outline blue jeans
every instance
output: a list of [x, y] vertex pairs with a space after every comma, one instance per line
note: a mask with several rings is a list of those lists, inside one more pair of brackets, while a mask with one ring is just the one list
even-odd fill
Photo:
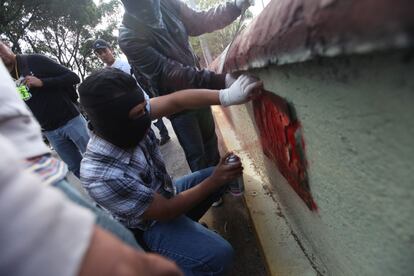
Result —
[[116, 236], [127, 244], [137, 249], [142, 250], [136, 241], [132, 233], [120, 223], [108, 215], [105, 211], [98, 208], [91, 202], [80, 194], [67, 180], [62, 180], [52, 185], [60, 190], [73, 202], [81, 206], [91, 210], [96, 216], [96, 221], [95, 223]]
[[70, 171], [72, 171], [79, 179], [80, 173], [80, 164], [83, 156], [82, 155], [86, 150], [87, 144], [89, 140], [89, 135], [87, 129], [86, 121], [82, 115], [78, 115], [78, 116], [70, 120], [63, 126], [53, 130], [48, 131], [44, 131], [44, 134], [57, 153], [63, 161], [67, 164]]
[[217, 139], [214, 121], [210, 108], [203, 108], [176, 115], [170, 119], [171, 122], [180, 144], [183, 149], [189, 166], [192, 172], [194, 172], [208, 167], [217, 165], [220, 158], [218, 150]]
[[[226, 275], [231, 267], [234, 253], [231, 245], [219, 235], [201, 225], [197, 221], [205, 212], [208, 208], [221, 194], [223, 190], [220, 190], [187, 214], [166, 222], [157, 222], [147, 230], [143, 232], [143, 239], [151, 251], [162, 255], [175, 261], [187, 276], [192, 275]], [[198, 184], [211, 174], [214, 168], [208, 168], [188, 175], [179, 179], [174, 183], [178, 193], [182, 192]]]

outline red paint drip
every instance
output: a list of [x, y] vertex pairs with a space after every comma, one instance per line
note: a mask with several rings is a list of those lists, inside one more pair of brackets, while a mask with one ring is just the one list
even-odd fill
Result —
[[270, 158], [275, 164], [291, 186], [299, 196], [306, 204], [310, 210], [317, 210], [317, 206], [311, 194], [307, 170], [308, 165], [305, 153], [305, 145], [301, 125], [296, 116], [295, 108], [282, 98], [270, 92], [264, 91], [260, 97], [253, 102], [254, 112], [256, 123], [259, 129], [263, 150], [266, 156]]

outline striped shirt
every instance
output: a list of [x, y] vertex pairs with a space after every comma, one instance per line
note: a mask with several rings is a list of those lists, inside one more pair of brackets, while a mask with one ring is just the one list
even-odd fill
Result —
[[29, 159], [24, 160], [25, 171], [36, 174], [38, 176], [42, 179], [42, 184], [47, 185], [51, 185], [65, 178], [68, 172], [68, 168], [64, 162], [54, 157], [50, 154], [46, 154], [35, 158]]

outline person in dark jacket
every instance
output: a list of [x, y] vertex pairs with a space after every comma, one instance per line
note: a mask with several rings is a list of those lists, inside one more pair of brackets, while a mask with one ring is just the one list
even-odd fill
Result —
[[44, 56], [39, 54], [19, 55], [15, 54], [0, 40], [0, 56], [16, 83], [17, 89], [25, 102], [31, 110], [41, 126], [44, 134], [60, 157], [68, 166], [69, 170], [79, 177], [82, 155], [85, 151], [89, 138], [85, 119], [80, 114], [76, 105], [77, 95], [74, 85], [80, 82], [79, 77], [73, 72]]
[[[179, 0], [122, 0], [125, 8], [123, 23], [119, 31], [119, 44], [134, 70], [141, 72], [149, 81], [159, 95], [165, 95], [181, 89], [195, 88], [222, 89], [226, 87], [225, 83], [226, 75], [212, 72], [204, 69], [200, 69], [197, 58], [193, 52], [188, 40], [189, 35], [196, 36], [222, 28], [234, 21], [241, 13], [242, 8], [246, 8], [251, 4], [251, 0], [238, 0], [226, 3], [210, 10], [199, 12], [191, 9]], [[197, 110], [186, 111], [170, 116], [173, 128], [183, 149], [190, 168], [193, 172], [217, 164], [219, 160], [219, 156], [214, 122], [211, 110], [209, 107]]]

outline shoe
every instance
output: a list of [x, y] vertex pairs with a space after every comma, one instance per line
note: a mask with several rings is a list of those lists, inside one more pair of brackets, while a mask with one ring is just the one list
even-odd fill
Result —
[[171, 139], [170, 136], [164, 136], [163, 138], [162, 136], [159, 142], [159, 145], [163, 145], [167, 143]]
[[221, 196], [218, 200], [212, 203], [212, 207], [218, 207], [223, 204], [223, 199]]
[[220, 234], [217, 230], [213, 229], [210, 229], [206, 222], [200, 222], [201, 225], [207, 229], [211, 230], [211, 231], [215, 232], [215, 233], [220, 235]]
[[209, 229], [209, 228], [206, 222], [200, 222], [201, 225], [208, 229]]

